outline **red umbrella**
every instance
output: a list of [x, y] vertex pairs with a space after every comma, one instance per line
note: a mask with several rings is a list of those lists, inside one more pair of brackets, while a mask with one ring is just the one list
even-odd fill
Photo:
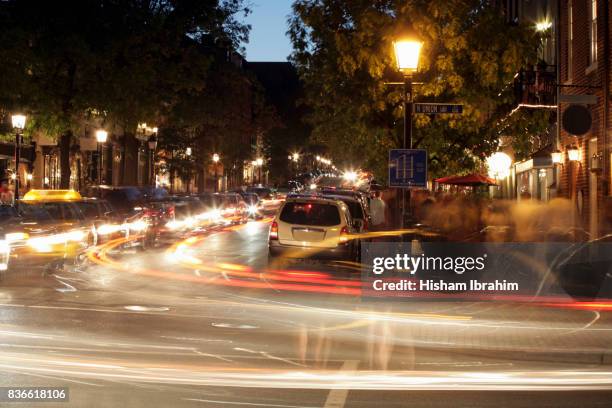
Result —
[[469, 186], [492, 185], [497, 185], [495, 180], [487, 176], [479, 174], [468, 174], [470, 175], [458, 176], [451, 176], [435, 179], [434, 181], [440, 184], [461, 185]]

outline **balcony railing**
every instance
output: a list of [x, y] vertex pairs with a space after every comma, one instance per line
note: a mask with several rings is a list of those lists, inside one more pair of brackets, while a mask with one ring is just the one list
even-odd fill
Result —
[[514, 85], [514, 92], [517, 105], [518, 104], [554, 105], [556, 102], [556, 75], [555, 66], [539, 66], [534, 69], [525, 69], [520, 71], [515, 78]]

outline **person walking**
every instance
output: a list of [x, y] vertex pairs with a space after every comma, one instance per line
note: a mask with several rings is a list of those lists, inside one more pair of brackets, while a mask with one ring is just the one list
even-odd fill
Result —
[[386, 216], [386, 203], [382, 200], [380, 191], [374, 191], [374, 197], [370, 201], [371, 220], [372, 226], [374, 230], [379, 230], [383, 228], [385, 224]]
[[7, 179], [2, 179], [0, 182], [0, 204], [7, 204], [11, 205], [14, 204], [14, 195], [13, 191], [9, 188], [9, 184]]

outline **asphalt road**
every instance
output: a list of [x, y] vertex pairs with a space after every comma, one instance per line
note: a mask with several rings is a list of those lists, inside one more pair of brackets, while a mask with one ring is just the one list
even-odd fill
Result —
[[[69, 403], [23, 403], [19, 406], [124, 407], [436, 407], [501, 407], [530, 406], [547, 407], [612, 406], [612, 318], [609, 305], [554, 305], [509, 302], [421, 301], [367, 301], [358, 296], [358, 273], [352, 265], [336, 264], [267, 265], [267, 224], [265, 220], [237, 226], [219, 227], [188, 239], [176, 239], [173, 245], [146, 252], [120, 250], [114, 242], [91, 251], [89, 268], [48, 274], [36, 270], [8, 273], [0, 283], [0, 387], [34, 386], [69, 387]], [[0, 402], [0, 407], [18, 404]]]

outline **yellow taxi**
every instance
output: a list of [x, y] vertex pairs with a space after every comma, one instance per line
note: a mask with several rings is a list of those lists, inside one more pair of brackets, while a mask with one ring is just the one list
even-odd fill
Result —
[[76, 203], [82, 199], [81, 195], [73, 190], [30, 190], [17, 202], [16, 207], [19, 217], [18, 225], [12, 225], [13, 229], [18, 226], [20, 231], [11, 233], [12, 240], [6, 239], [11, 255], [9, 260], [23, 261], [28, 265], [28, 261], [46, 259], [50, 262], [57, 260], [77, 263], [81, 261], [85, 250], [95, 243], [95, 231], [90, 222], [86, 220]]

